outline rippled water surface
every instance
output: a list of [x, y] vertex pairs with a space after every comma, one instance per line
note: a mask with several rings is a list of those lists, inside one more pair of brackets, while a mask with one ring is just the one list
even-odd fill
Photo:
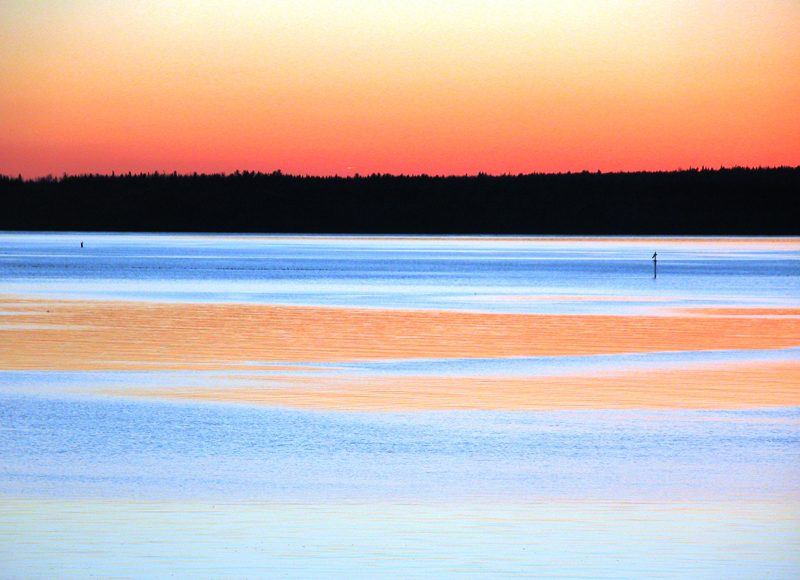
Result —
[[[800, 239], [734, 239], [388, 238], [47, 234], [0, 234], [0, 577], [7, 578], [346, 578], [369, 577], [798, 578], [800, 572]], [[657, 278], [651, 256], [658, 251]]]

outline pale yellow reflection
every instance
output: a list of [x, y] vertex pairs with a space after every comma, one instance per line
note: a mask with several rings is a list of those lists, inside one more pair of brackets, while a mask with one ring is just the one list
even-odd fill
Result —
[[532, 377], [474, 376], [422, 377], [415, 376], [320, 377], [268, 377], [258, 386], [241, 387], [234, 382], [220, 380], [217, 388], [173, 387], [127, 392], [136, 396], [258, 404], [307, 409], [369, 411], [454, 410], [654, 409], [662, 408], [727, 409], [800, 405], [800, 361], [712, 365], [681, 368], [637, 370], [596, 374], [584, 373], [566, 376], [538, 376]]
[[677, 314], [693, 314], [699, 316], [777, 316], [800, 317], [800, 308], [773, 308], [775, 307], [762, 308], [725, 307], [708, 307], [704, 308], [681, 308], [671, 309], [671, 311]]

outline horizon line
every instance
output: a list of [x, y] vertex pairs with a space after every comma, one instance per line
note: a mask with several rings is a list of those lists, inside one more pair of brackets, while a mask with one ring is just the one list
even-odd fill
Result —
[[91, 178], [148, 177], [212, 177], [275, 176], [294, 178], [325, 179], [361, 179], [378, 177], [387, 178], [506, 178], [540, 176], [594, 175], [621, 175], [687, 173], [704, 172], [782, 170], [800, 170], [800, 165], [760, 166], [756, 167], [735, 165], [730, 167], [722, 166], [715, 168], [706, 166], [660, 170], [616, 171], [590, 171], [585, 169], [576, 171], [552, 172], [510, 173], [495, 174], [483, 172], [463, 174], [432, 174], [424, 173], [414, 174], [376, 173], [362, 174], [358, 172], [351, 174], [302, 174], [284, 173], [280, 168], [269, 172], [250, 170], [236, 170], [230, 173], [224, 171], [211, 173], [203, 172], [181, 173], [174, 171], [133, 172], [89, 173], [70, 174], [65, 172], [60, 176], [52, 174], [23, 178], [21, 173], [16, 176], [0, 174], [0, 179], [28, 182], [45, 181], [60, 181], [72, 178]]

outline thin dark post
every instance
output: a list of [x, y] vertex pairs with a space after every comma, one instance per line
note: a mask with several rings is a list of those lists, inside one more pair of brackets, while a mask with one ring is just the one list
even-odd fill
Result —
[[654, 279], [657, 278], [657, 253], [654, 253], [653, 257], [652, 258], [654, 262]]

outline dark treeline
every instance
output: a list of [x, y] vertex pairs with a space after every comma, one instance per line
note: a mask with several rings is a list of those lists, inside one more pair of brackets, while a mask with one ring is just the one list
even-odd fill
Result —
[[208, 175], [148, 174], [69, 176], [31, 180], [0, 176], [0, 230], [53, 231], [329, 233], [486, 234], [641, 235], [800, 235], [800, 167], [789, 168], [694, 170], [668, 172], [547, 174], [446, 177], [374, 175], [357, 177], [308, 177], [250, 172]]

